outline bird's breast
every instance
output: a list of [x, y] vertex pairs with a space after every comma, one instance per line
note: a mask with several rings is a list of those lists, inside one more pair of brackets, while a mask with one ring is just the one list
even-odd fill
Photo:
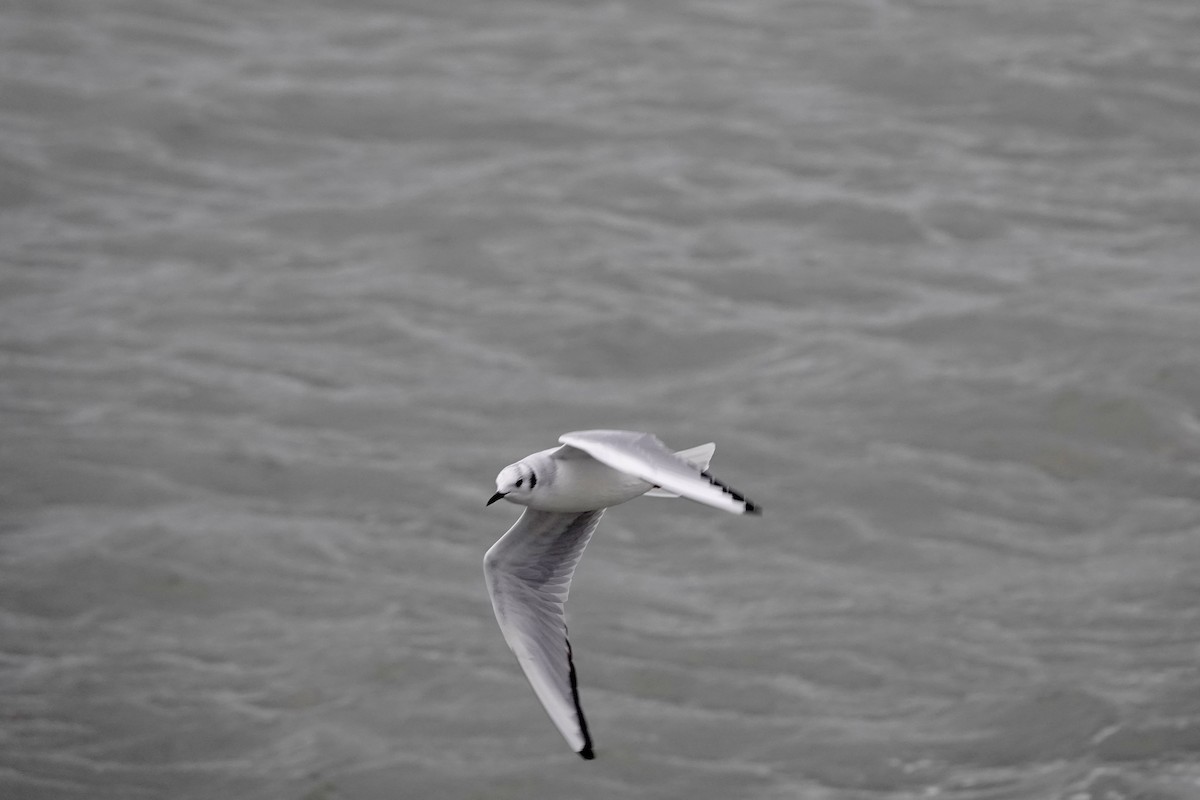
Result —
[[651, 484], [635, 477], [613, 469], [591, 458], [580, 458], [557, 462], [553, 484], [543, 493], [531, 507], [549, 511], [583, 511], [600, 509], [626, 502], [643, 494], [653, 488]]

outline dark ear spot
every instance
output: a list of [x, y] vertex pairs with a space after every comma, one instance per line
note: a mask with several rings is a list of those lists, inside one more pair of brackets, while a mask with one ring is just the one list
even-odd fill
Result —
[[537, 482], [536, 473], [531, 471], [530, 476], [530, 488], [531, 490], [535, 488]]

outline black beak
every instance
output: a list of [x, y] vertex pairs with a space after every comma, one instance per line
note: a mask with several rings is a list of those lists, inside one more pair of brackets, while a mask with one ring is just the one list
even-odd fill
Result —
[[501, 492], [497, 492], [489, 499], [485, 505], [489, 506], [499, 500], [505, 497], [507, 493]]

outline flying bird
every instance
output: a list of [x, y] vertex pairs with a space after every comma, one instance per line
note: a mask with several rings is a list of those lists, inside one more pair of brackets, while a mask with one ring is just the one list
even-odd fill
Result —
[[564, 609], [574, 571], [605, 509], [640, 496], [682, 497], [735, 514], [761, 514], [761, 508], [706, 471], [716, 446], [710, 443], [674, 453], [650, 433], [615, 430], [587, 430], [560, 435], [561, 446], [534, 453], [502, 469], [496, 478], [496, 491], [486, 505], [502, 499], [527, 507], [518, 520], [486, 553], [483, 563], [486, 582], [500, 630], [546, 711], [573, 750], [585, 759], [594, 759], [593, 744], [581, 706], [576, 673], [566, 627]]

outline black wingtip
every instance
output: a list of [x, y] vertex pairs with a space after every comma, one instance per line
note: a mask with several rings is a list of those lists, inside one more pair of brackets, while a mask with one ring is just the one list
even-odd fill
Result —
[[705, 478], [713, 485], [719, 488], [734, 500], [743, 504], [743, 513], [755, 515], [761, 515], [762, 511], [761, 507], [749, 500], [726, 484], [715, 478], [712, 474], [707, 471], [701, 471], [700, 475]]
[[570, 641], [566, 638], [566, 644], [569, 668], [569, 681], [577, 716], [580, 726], [580, 731], [584, 739], [584, 746], [578, 753], [584, 760], [594, 760], [594, 755], [590, 733], [583, 712], [579, 695], [577, 677]]

